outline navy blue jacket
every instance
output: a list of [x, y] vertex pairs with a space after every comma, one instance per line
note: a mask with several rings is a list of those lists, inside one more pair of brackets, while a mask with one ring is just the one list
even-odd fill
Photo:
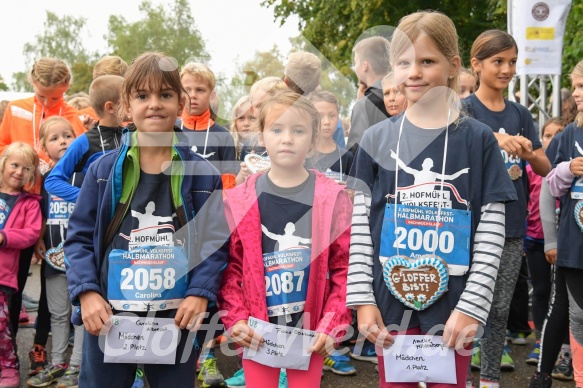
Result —
[[[179, 142], [173, 148], [178, 157], [174, 163], [181, 163], [183, 171], [180, 181], [180, 194], [182, 205], [176, 208], [176, 213], [181, 223], [181, 230], [185, 239], [185, 250], [189, 258], [189, 285], [185, 296], [201, 296], [214, 303], [221, 283], [222, 274], [226, 266], [228, 255], [229, 230], [225, 219], [222, 198], [222, 183], [220, 174], [211, 164], [190, 150], [189, 146]], [[107, 299], [107, 259], [104, 255], [107, 249], [105, 238], [108, 227], [112, 220], [122, 194], [122, 174], [124, 170], [124, 162], [129, 160], [128, 149], [129, 137], [133, 133], [125, 130], [123, 143], [121, 147], [101, 157], [89, 167], [78, 196], [77, 205], [70, 218], [66, 241], [64, 246], [70, 297], [73, 305], [79, 305], [79, 294], [89, 291], [96, 291]], [[168, 192], [168, 201], [173, 200], [173, 194]], [[79, 315], [79, 308], [74, 312]]]

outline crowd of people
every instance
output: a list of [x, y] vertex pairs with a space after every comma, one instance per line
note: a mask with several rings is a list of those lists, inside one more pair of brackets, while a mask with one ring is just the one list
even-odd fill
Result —
[[[358, 374], [351, 358], [376, 363], [380, 387], [415, 387], [426, 382], [392, 374], [385, 366], [386, 352], [400, 336], [432, 333], [455, 353], [448, 365], [457, 383], [427, 382], [426, 387], [472, 387], [472, 370], [479, 370], [479, 388], [499, 388], [501, 369], [514, 369], [506, 343], [522, 345], [534, 331], [535, 345], [525, 362], [536, 365], [529, 388], [550, 387], [554, 377], [583, 385], [583, 293], [577, 280], [583, 269], [583, 148], [583, 61], [570, 74], [573, 90], [562, 93], [562, 116], [550, 118], [539, 130], [527, 108], [504, 97], [515, 72], [519, 48], [511, 35], [501, 30], [486, 30], [474, 40], [467, 69], [462, 67], [455, 24], [443, 13], [424, 11], [403, 17], [390, 40], [379, 36], [362, 39], [353, 48], [354, 69], [360, 85], [350, 118], [342, 120], [337, 96], [319, 86], [322, 69], [319, 57], [303, 50], [289, 54], [283, 76], [260, 79], [236, 102], [226, 127], [217, 124], [216, 76], [206, 64], [190, 62], [179, 68], [161, 52], [145, 52], [128, 64], [115, 55], [97, 61], [88, 93], [67, 94], [72, 78], [66, 63], [57, 58], [39, 58], [28, 73], [34, 97], [0, 103], [0, 366], [0, 388], [20, 387], [20, 364], [14, 343], [25, 308], [38, 309], [27, 386], [88, 387], [144, 387], [193, 387], [197, 378], [202, 387], [319, 387], [323, 370], [345, 376]], [[127, 316], [171, 320], [178, 329], [176, 348], [167, 362], [112, 361], [104, 345], [114, 317]], [[255, 320], [313, 331], [314, 339], [302, 350], [310, 355], [305, 368], [279, 368], [246, 355], [266, 345]], [[239, 370], [227, 379], [220, 373], [214, 348], [224, 341], [235, 342]], [[41, 262], [39, 301], [23, 295], [33, 256]], [[436, 270], [442, 282], [435, 290], [422, 281], [398, 285], [401, 274]], [[53, 333], [49, 358], [46, 351], [49, 333]], [[532, 303], [533, 328], [529, 324], [529, 298]], [[218, 314], [221, 325], [208, 325]]]

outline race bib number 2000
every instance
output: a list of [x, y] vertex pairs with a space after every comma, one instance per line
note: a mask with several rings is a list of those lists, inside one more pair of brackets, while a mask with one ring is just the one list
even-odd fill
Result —
[[406, 256], [413, 260], [425, 255], [434, 254], [444, 259], [448, 265], [450, 275], [457, 276], [465, 274], [469, 269], [471, 225], [471, 212], [466, 210], [439, 208], [405, 205], [396, 205], [392, 204], [386, 206], [382, 230], [380, 252], [380, 257], [383, 262], [394, 256]]

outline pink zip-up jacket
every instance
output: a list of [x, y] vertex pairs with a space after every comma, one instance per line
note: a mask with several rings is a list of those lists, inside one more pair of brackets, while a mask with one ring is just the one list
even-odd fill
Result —
[[[310, 273], [304, 314], [309, 313], [309, 320], [305, 314], [304, 328], [324, 333], [338, 339], [343, 336], [347, 327], [351, 322], [351, 313], [346, 306], [346, 289], [348, 266], [348, 257], [352, 211], [352, 205], [348, 195], [343, 187], [319, 172], [313, 171], [316, 175], [315, 190], [312, 212], [312, 240]], [[225, 192], [225, 212], [232, 232], [230, 243], [230, 258], [223, 277], [221, 289], [218, 295], [219, 309], [227, 311], [222, 320], [227, 330], [240, 320], [247, 320], [251, 316], [268, 322], [263, 254], [262, 249], [262, 233], [256, 186], [256, 182], [261, 174], [253, 174], [243, 184]]]
[[5, 223], [4, 227], [0, 232], [5, 240], [0, 247], [0, 285], [6, 286], [18, 291], [17, 277], [19, 266], [19, 261], [20, 251], [33, 245], [38, 240], [41, 230], [42, 218], [40, 206], [40, 196], [23, 192], [19, 196]]

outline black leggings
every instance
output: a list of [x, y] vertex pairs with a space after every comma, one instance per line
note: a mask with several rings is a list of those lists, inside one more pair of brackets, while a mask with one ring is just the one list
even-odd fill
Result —
[[19, 319], [22, 303], [22, 295], [28, 276], [30, 268], [32, 256], [34, 252], [34, 246], [21, 250], [19, 260], [19, 266], [17, 278], [18, 284], [18, 290], [12, 296], [9, 308], [10, 318], [13, 328], [13, 335], [16, 340], [19, 324]]
[[526, 254], [529, 272], [532, 282], [533, 291], [532, 298], [532, 310], [533, 318], [537, 339], [540, 339], [540, 335], [542, 328], [549, 306], [549, 301], [551, 293], [551, 266], [546, 260], [544, 253], [544, 244], [536, 241], [526, 240]]
[[510, 305], [507, 323], [507, 329], [515, 332], [524, 333], [527, 337], [532, 332], [528, 322], [529, 312], [528, 278], [528, 269], [525, 256], [522, 257], [521, 265]]
[[543, 325], [541, 341], [541, 351], [537, 371], [551, 375], [556, 360], [563, 343], [568, 343], [569, 335], [569, 303], [564, 271], [561, 267], [554, 266], [554, 275], [552, 291], [549, 308]]
[[50, 329], [50, 313], [48, 307], [46, 292], [46, 284], [45, 269], [47, 264], [44, 259], [41, 264], [41, 272], [40, 276], [41, 288], [35, 334], [34, 340], [34, 344], [38, 344], [44, 347], [47, 343]]

